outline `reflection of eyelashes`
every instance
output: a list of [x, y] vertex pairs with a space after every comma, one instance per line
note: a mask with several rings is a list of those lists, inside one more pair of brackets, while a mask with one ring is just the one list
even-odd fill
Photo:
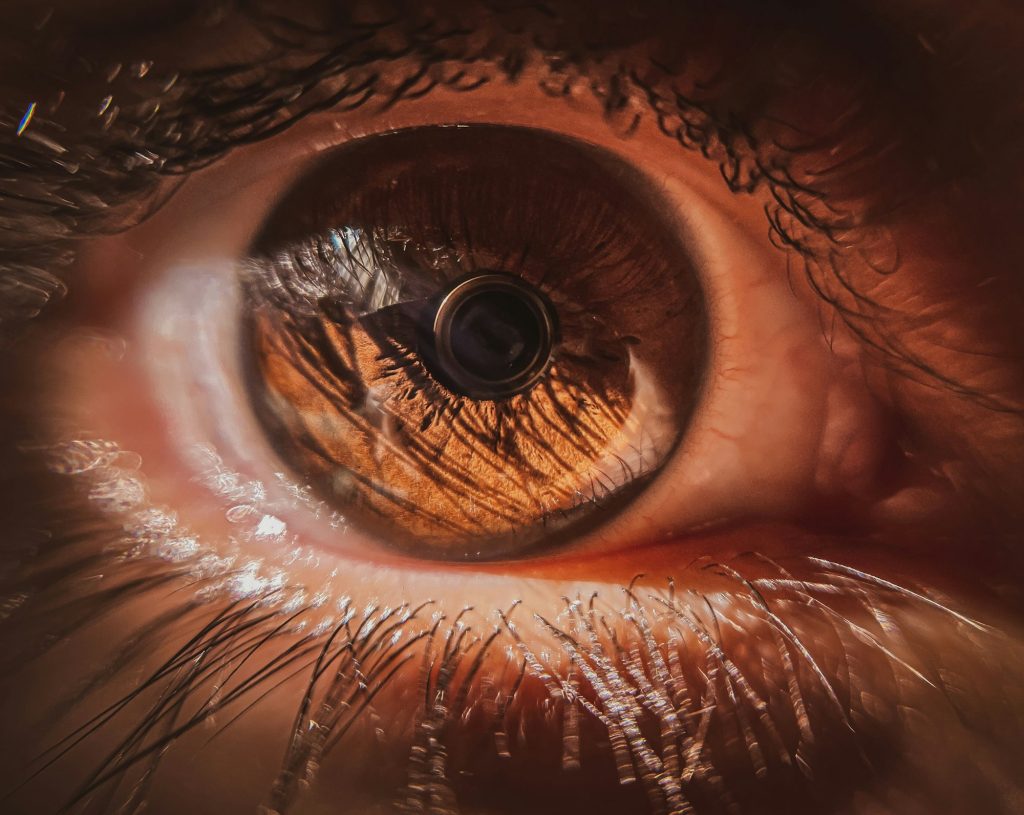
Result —
[[[199, 609], [196, 614], [203, 624], [203, 635], [187, 653], [189, 657], [200, 655], [206, 660], [197, 673], [186, 674], [183, 680], [175, 676], [172, 681], [179, 683], [160, 686], [168, 689], [167, 705], [163, 710], [167, 715], [162, 718], [158, 715], [147, 718], [141, 727], [139, 741], [126, 744], [125, 752], [106, 765], [97, 778], [102, 778], [105, 772], [113, 771], [115, 779], [121, 777], [121, 770], [127, 767], [144, 766], [160, 752], [153, 745], [170, 744], [170, 735], [178, 736], [178, 729], [184, 735], [206, 720], [206, 714], [213, 712], [214, 708], [202, 708], [202, 703], [209, 698], [208, 685], [204, 684], [214, 677], [216, 668], [226, 667], [233, 670], [237, 666], [240, 655], [247, 655], [256, 644], [273, 643], [279, 639], [286, 642], [291, 634], [276, 630], [274, 626], [288, 617], [280, 611], [267, 612], [268, 618], [261, 621], [259, 628], [244, 627], [263, 612], [259, 605], [249, 608], [239, 609], [237, 617], [230, 616], [235, 610], [226, 611], [222, 617], [219, 610], [215, 612], [208, 607]], [[722, 721], [726, 721], [730, 711], [728, 699], [730, 693], [736, 697], [732, 709], [732, 718], [727, 725], [720, 726], [735, 728], [735, 737], [747, 743], [755, 775], [757, 769], [755, 756], [769, 753], [769, 758], [780, 755], [774, 739], [783, 737], [771, 735], [775, 720], [770, 718], [769, 724], [758, 723], [757, 718], [764, 713], [753, 700], [761, 698], [757, 690], [744, 691], [743, 682], [750, 682], [746, 672], [741, 670], [738, 678], [734, 674], [730, 679], [730, 666], [735, 667], [739, 659], [725, 652], [725, 658], [720, 658], [703, 638], [691, 632], [699, 644], [691, 646], [691, 650], [683, 653], [695, 653], [710, 661], [715, 668], [714, 675], [721, 684], [716, 686], [715, 709], [721, 710]], [[677, 791], [663, 789], [653, 777], [650, 761], [682, 761], [702, 738], [708, 738], [707, 733], [702, 733], [702, 728], [712, 728], [711, 715], [706, 712], [709, 700], [707, 696], [709, 685], [698, 687], [693, 681], [695, 695], [686, 698], [694, 713], [701, 713], [679, 725], [680, 729], [672, 737], [677, 741], [667, 740], [663, 744], [668, 746], [654, 750], [656, 755], [652, 757], [642, 741], [625, 739], [625, 752], [618, 757], [628, 756], [621, 764], [637, 761], [639, 775], [637, 789], [657, 800], [660, 795], [677, 796]], [[265, 108], [257, 109], [251, 119], [243, 119], [242, 124], [236, 124], [229, 133], [219, 134], [209, 131], [202, 136], [209, 139], [208, 144], [197, 141], [189, 148], [175, 147], [179, 151], [177, 161], [172, 161], [164, 169], [184, 172], [194, 161], [203, 162], [212, 160], [230, 144], [256, 137], [257, 132], [266, 132], [267, 126], [279, 114], [275, 106], [281, 98], [271, 95]], [[628, 702], [625, 717], [621, 722], [612, 718], [612, 731], [616, 733], [616, 738], [624, 738], [631, 725], [628, 694], [628, 689], [640, 690], [636, 677], [640, 675], [646, 676], [658, 668], [650, 663], [652, 654], [641, 647], [638, 652], [640, 663], [629, 661], [634, 657], [628, 650], [627, 644], [623, 643], [621, 652], [611, 647], [610, 652], [616, 659], [627, 657], [620, 667], [619, 688], [611, 691], [610, 699]], [[251, 695], [228, 696], [230, 701], [245, 705], [252, 699], [273, 687], [274, 682], [287, 672], [287, 668], [267, 656], [260, 655], [249, 660], [255, 664], [248, 673], [243, 670], [231, 678], [238, 680], [238, 688], [245, 688]], [[710, 800], [728, 801], [720, 797], [723, 786], [729, 788], [725, 779], [736, 778], [720, 768], [719, 763], [705, 755], [692, 764], [692, 786], [686, 789], [686, 795], [697, 797], [704, 796]], [[301, 779], [308, 762], [323, 745], [317, 745], [315, 738], [297, 738], [293, 749], [289, 753], [287, 771], [292, 774], [284, 778], [279, 788], [280, 802], [286, 801], [293, 792], [297, 777]], [[135, 592], [142, 592], [152, 589], [152, 584], [168, 579], [168, 571], [157, 577], [150, 575], [140, 576], [140, 583], [133, 587], [127, 574], [124, 579], [123, 593], [112, 592], [110, 596], [103, 598], [91, 598], [82, 604], [83, 608], [96, 609], [105, 603], [109, 609], [115, 609]], [[421, 767], [413, 767], [409, 772], [415, 777], [410, 783], [410, 806], [414, 808], [422, 802], [422, 808], [428, 808], [430, 803], [423, 803], [432, 796], [438, 796], [443, 800], [447, 794], [437, 780], [423, 779], [431, 773]], [[589, 649], [585, 646], [574, 645], [571, 641], [562, 640], [563, 644], [577, 649], [582, 655], [578, 662], [587, 663], [587, 671], [597, 671], [596, 676], [612, 685], [614, 674], [607, 664], [607, 654], [592, 644]], [[692, 140], [694, 146], [710, 147], [713, 132], [701, 115], [701, 124], [690, 123], [684, 130], [688, 140]], [[176, 714], [174, 705], [180, 701], [199, 705], [196, 716], [190, 717], [186, 714], [177, 725], [162, 733], [156, 728], [165, 726]], [[778, 649], [776, 666], [783, 676], [786, 672], [786, 658], [800, 662], [799, 648], [791, 641], [788, 646]], [[308, 641], [296, 651], [287, 653], [285, 660], [297, 654], [307, 660], [318, 654], [317, 648], [323, 643], [323, 632], [318, 632], [315, 639]], [[394, 664], [386, 661], [391, 652], [383, 649], [373, 658], [374, 671], [379, 666], [382, 670], [373, 674], [375, 680], [384, 680], [389, 676], [388, 671]], [[590, 634], [586, 619], [580, 620], [570, 614], [569, 622], [578, 627], [572, 632], [574, 638], [586, 640]], [[792, 577], [782, 577], [792, 582], [780, 589], [780, 595], [786, 588], [796, 591], [794, 596], [797, 602], [806, 600], [807, 585], [801, 585]], [[201, 90], [195, 90], [191, 93], [186, 92], [184, 96], [199, 99], [217, 85], [219, 79], [202, 79]], [[826, 595], [833, 589], [840, 589], [845, 586], [836, 574], [830, 574], [829, 580], [821, 580], [822, 590]], [[808, 217], [808, 234], [820, 236], [826, 233], [828, 225]], [[372, 649], [373, 637], [384, 632], [392, 633], [385, 622], [382, 629], [367, 625], [367, 647]], [[339, 636], [335, 641], [339, 651], [359, 640], [358, 632], [349, 637], [345, 631], [345, 636]], [[337, 690], [347, 702], [346, 694], [355, 693], [350, 676], [346, 675]], [[721, 636], [720, 626], [725, 624], [728, 633], [728, 619], [717, 620], [720, 629], [715, 628], [714, 621], [703, 621], [704, 629], [714, 630], [714, 639]], [[458, 705], [450, 705], [441, 720], [441, 725], [448, 726], [447, 716], [456, 720], [460, 714]], [[149, 635], [155, 640], [166, 634], [168, 622], [164, 620], [153, 628]], [[126, 664], [130, 664], [134, 655], [131, 649], [144, 649], [140, 641], [126, 647], [126, 653], [121, 661]], [[733, 589], [733, 596], [743, 597], [754, 603], [757, 595], [745, 587], [741, 590]], [[880, 602], [875, 594], [869, 594], [859, 613], [866, 614], [871, 612], [870, 604]], [[348, 720], [340, 718], [330, 724], [332, 738], [344, 728]], [[740, 152], [731, 155], [726, 151], [727, 166], [738, 168], [743, 163], [739, 158]], [[472, 634], [467, 634], [461, 645], [453, 645], [450, 653], [461, 655], [466, 644], [471, 642]], [[814, 258], [819, 241], [812, 241], [805, 246], [801, 245], [808, 257]], [[467, 648], [468, 657], [461, 660], [461, 670], [466, 671], [477, 651]], [[447, 678], [445, 688], [459, 687], [464, 673], [456, 678], [454, 674]], [[736, 791], [731, 794], [736, 803], [743, 801], [744, 784], [738, 782]], [[354, 99], [362, 99], [367, 88], [359, 88], [360, 83], [356, 82], [349, 90], [355, 93]], [[300, 611], [290, 612], [299, 616], [307, 615], [315, 616], [315, 607], [300, 606]], [[641, 718], [651, 715], [649, 721], [664, 725], [664, 721], [645, 707]], [[128, 184], [140, 183], [135, 193], [153, 180], [154, 176], [148, 175]], [[799, 201], [791, 201], [779, 211], [785, 212], [788, 205], [806, 217]], [[847, 635], [856, 639], [859, 632], [852, 626], [843, 627], [840, 621], [839, 626]], [[410, 96], [421, 92], [426, 85], [411, 85], [405, 90]], [[438, 667], [443, 668], [445, 661], [445, 645], [439, 645]], [[508, 736], [507, 731], [511, 729], [507, 723], [498, 727], [494, 735]], [[797, 229], [788, 227], [784, 229], [780, 227], [778, 232], [792, 238]], [[521, 654], [519, 660], [512, 664], [509, 670], [513, 673], [526, 661]], [[430, 683], [439, 674], [428, 674], [424, 697], [431, 689]], [[622, 715], [621, 711], [599, 711], [604, 718]], [[571, 687], [557, 688], [564, 698], [571, 698]], [[107, 219], [104, 212], [86, 209], [97, 213], [97, 225]], [[735, 624], [741, 626], [749, 634], [752, 626], [748, 620]], [[707, 803], [698, 811], [714, 811], [717, 804]], [[573, 763], [572, 746], [562, 745], [569, 755], [567, 761]], [[791, 712], [797, 711], [799, 707], [794, 697], [790, 696]], [[820, 687], [814, 685], [814, 677], [803, 677], [809, 688]], [[858, 692], [871, 694], [871, 685], [857, 687]], [[569, 706], [576, 713], [565, 713], [567, 722], [580, 712]], [[75, 187], [77, 192], [85, 192], [88, 184], [84, 183]], [[772, 603], [779, 599], [784, 604], [794, 598], [787, 597], [773, 598]], [[805, 668], [821, 657], [813, 653]], [[299, 659], [297, 663], [283, 663], [287, 665], [309, 667]], [[656, 707], [658, 703], [656, 698], [642, 703]], [[361, 623], [360, 618], [354, 617], [351, 625], [358, 627]], [[667, 797], [668, 804], [677, 804], [679, 798]], [[793, 193], [799, 195], [800, 187], [793, 182]], [[204, 652], [203, 647], [210, 645], [211, 637], [216, 644]], [[38, 258], [35, 246], [31, 259], [34, 263]], [[473, 629], [482, 633], [486, 629], [478, 624]], [[435, 641], [444, 641], [444, 634], [439, 632]], [[89, 218], [85, 216], [80, 226], [87, 227]], [[178, 112], [168, 112], [166, 116], [178, 118]], [[708, 143], [702, 144], [698, 137], [708, 137]], [[827, 619], [832, 615], [822, 610], [822, 618]], [[591, 703], [589, 699], [581, 698], [578, 704]], [[123, 112], [121, 122], [129, 118], [127, 112]], [[182, 667], [183, 661], [172, 665], [176, 669]], [[359, 660], [365, 660], [366, 654], [359, 652]], [[781, 188], [786, 189], [786, 180], [783, 176]], [[20, 251], [28, 258], [28, 253], [23, 246]], [[432, 761], [437, 759], [436, 751], [430, 755]], [[788, 625], [792, 625], [792, 619], [784, 617]], [[820, 720], [815, 718], [813, 727], [817, 727]], [[467, 77], [461, 77], [459, 81], [472, 81]], [[806, 759], [805, 755], [797, 753], [802, 761]], [[493, 702], [499, 707], [496, 700], [484, 700], [484, 702]], [[253, 127], [253, 131], [245, 132], [246, 127]], [[749, 160], [748, 154], [743, 151], [742, 156]], [[333, 652], [328, 651], [326, 656], [328, 660]], [[249, 685], [244, 684], [251, 679], [256, 679]], [[556, 625], [559, 631], [565, 630], [562, 626]], [[800, 739], [806, 738], [806, 734], [800, 733]], [[368, 687], [375, 688], [375, 684], [371, 682]], [[582, 665], [578, 665], [580, 672], [584, 670]], [[692, 109], [689, 114], [698, 116]], [[893, 670], [903, 670], [902, 665]], [[402, 659], [405, 654], [400, 654], [397, 658]], [[826, 712], [822, 718], [829, 719]], [[330, 674], [324, 674], [325, 678], [330, 678]], [[46, 288], [43, 282], [39, 288]], [[815, 762], [813, 769], [819, 769]], [[352, 663], [344, 663], [350, 668]], [[118, 125], [116, 120], [111, 127]], [[794, 717], [793, 722], [797, 722], [798, 718]], [[705, 674], [711, 669], [705, 668]], [[183, 85], [188, 80], [182, 79]], [[926, 643], [927, 650], [932, 650]], [[906, 600], [914, 598], [901, 597]], [[644, 642], [642, 636], [639, 641]]]

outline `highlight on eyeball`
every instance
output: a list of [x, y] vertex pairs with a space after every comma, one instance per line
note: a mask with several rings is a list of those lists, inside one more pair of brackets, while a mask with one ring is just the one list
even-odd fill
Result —
[[1013, 0], [811, 4], [781, 0], [545, 0], [136, 0], [12, 0], [0, 12], [0, 573], [0, 812], [16, 815], [978, 815], [1024, 814], [1024, 337], [1023, 234], [1024, 20]]

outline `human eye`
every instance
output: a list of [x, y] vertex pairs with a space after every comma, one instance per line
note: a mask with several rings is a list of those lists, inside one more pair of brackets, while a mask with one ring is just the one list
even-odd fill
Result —
[[[5, 359], [11, 540], [3, 633], [13, 711], [3, 775], [14, 811], [525, 812], [704, 813], [1018, 811], [1021, 662], [1013, 586], [1021, 433], [1012, 283], [982, 234], [1008, 235], [990, 215], [1010, 187], [967, 216], [984, 176], [949, 165], [958, 143], [945, 124], [924, 135], [859, 57], [901, 21], [735, 8], [449, 6], [433, 9], [258, 3], [241, 11], [202, 8], [174, 24], [197, 40], [162, 72], [145, 60], [110, 60], [96, 124], [80, 124], [48, 98], [18, 110], [8, 221], [5, 315], [23, 319]], [[880, 55], [911, 69], [901, 41]], [[65, 286], [66, 297], [41, 309], [49, 289]]]

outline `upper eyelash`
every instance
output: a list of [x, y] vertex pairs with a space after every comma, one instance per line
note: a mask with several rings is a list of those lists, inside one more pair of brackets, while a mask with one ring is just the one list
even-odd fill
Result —
[[[70, 263], [74, 242], [99, 232], [127, 228], [147, 213], [126, 211], [127, 204], [145, 202], [164, 178], [184, 175], [213, 161], [235, 146], [269, 137], [316, 110], [358, 107], [386, 92], [386, 83], [392, 82], [391, 105], [410, 92], [406, 79], [455, 55], [461, 72], [435, 83], [459, 86], [469, 62], [450, 31], [430, 32], [429, 28], [417, 27], [419, 59], [397, 54], [398, 76], [384, 77], [374, 68], [383, 61], [379, 54], [366, 67], [363, 80], [341, 79], [347, 65], [363, 65], [356, 53], [330, 46], [313, 66], [289, 70], [273, 61], [159, 78], [152, 69], [118, 72], [121, 94], [139, 102], [113, 108], [102, 131], [80, 133], [80, 141], [70, 142], [46, 115], [40, 113], [15, 151], [19, 178], [32, 178], [37, 191], [31, 199], [7, 194], [1, 221], [8, 233], [33, 236], [23, 245], [2, 246], [11, 290], [20, 281], [30, 299], [22, 305], [24, 315], [35, 311], [63, 286], [57, 272]], [[697, 118], [675, 133], [685, 146], [708, 151], [724, 133], [709, 123], [707, 115], [691, 108], [687, 113]], [[516, 78], [529, 59], [521, 51], [515, 60], [497, 58], [472, 63], [485, 72], [480, 81], [488, 81], [494, 74]], [[553, 74], [576, 84], [585, 80], [572, 60], [560, 57], [548, 65]], [[605, 99], [612, 109], [631, 79], [624, 75], [608, 83], [618, 91]], [[725, 160], [735, 166], [726, 175], [739, 176], [738, 157], [730, 153]], [[364, 28], [359, 28], [364, 51], [375, 52]], [[288, 27], [288, 20], [274, 17], [273, 24]], [[8, 309], [15, 314], [18, 304], [7, 298]], [[470, 26], [456, 32], [463, 36], [474, 31]], [[332, 80], [340, 80], [341, 88], [329, 87]], [[209, 99], [223, 100], [211, 109]], [[37, 214], [38, 207], [45, 207], [45, 218]], [[603, 93], [595, 81], [591, 92]], [[304, 89], [296, 100], [295, 88]], [[408, 73], [400, 67], [411, 62]]]
[[[500, 47], [503, 18], [491, 8], [482, 17], [449, 25], [445, 17], [424, 25], [412, 15], [382, 23], [378, 34], [407, 25], [414, 31], [409, 49], [376, 49], [371, 27], [356, 26], [347, 39], [339, 29], [316, 39], [286, 16], [269, 14], [255, 18], [271, 41], [298, 46], [285, 32], [303, 30], [302, 51], [316, 58], [295, 68], [288, 58], [160, 77], [144, 62], [110, 72], [101, 94], [102, 129], [85, 129], [71, 142], [43, 104], [12, 151], [16, 185], [31, 177], [33, 194], [25, 196], [15, 187], [3, 191], [0, 223], [9, 239], [0, 248], [0, 330], [10, 335], [66, 289], [65, 272], [74, 260], [76, 242], [96, 234], [128, 228], [161, 203], [160, 184], [217, 160], [230, 149], [277, 134], [312, 112], [333, 108], [341, 112], [383, 98], [390, 105], [440, 86], [469, 91], [500, 75], [516, 82], [531, 59], [518, 37], [509, 35], [505, 54]], [[850, 265], [895, 270], [901, 258], [891, 234], [879, 229], [858, 230], [856, 218], [829, 204], [826, 193], [832, 173], [841, 178], [845, 168], [836, 162], [816, 170], [814, 186], [790, 173], [790, 162], [806, 153], [806, 145], [785, 146], [753, 137], [754, 123], [732, 110], [729, 121], [719, 121], [706, 99], [690, 99], [674, 88], [674, 70], [654, 61], [643, 67], [588, 58], [585, 46], [560, 51], [555, 37], [555, 51], [545, 53], [532, 44], [547, 73], [540, 85], [556, 98], [582, 85], [601, 100], [607, 117], [627, 133], [635, 129], [640, 115], [652, 115], [665, 135], [716, 160], [730, 189], [746, 192], [767, 185], [775, 201], [766, 211], [773, 241], [800, 258], [810, 284], [858, 337], [904, 374], [936, 382], [993, 410], [1019, 412], [1019, 407], [937, 370], [891, 332], [882, 334], [872, 326], [878, 307], [846, 284]], [[816, 145], [826, 155], [849, 135], [839, 126]], [[485, 25], [496, 35], [484, 50], [475, 50], [465, 44]], [[860, 137], [878, 124], [853, 118]], [[535, 12], [537, 25], [555, 26], [550, 13]], [[510, 18], [521, 31], [529, 28], [518, 8]], [[25, 111], [8, 111], [7, 118], [16, 123]], [[713, 99], [714, 88], [701, 91]]]

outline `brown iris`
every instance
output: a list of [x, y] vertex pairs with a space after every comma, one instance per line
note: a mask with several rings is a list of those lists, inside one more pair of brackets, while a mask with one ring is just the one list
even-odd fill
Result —
[[697, 397], [705, 355], [705, 322], [700, 288], [683, 247], [654, 190], [619, 160], [588, 146], [527, 129], [479, 126], [408, 130], [353, 142], [328, 158], [286, 195], [262, 230], [244, 275], [248, 307], [244, 345], [254, 406], [281, 458], [353, 523], [383, 543], [424, 558], [499, 558], [572, 536], [621, 507], [643, 487], [676, 445]]

